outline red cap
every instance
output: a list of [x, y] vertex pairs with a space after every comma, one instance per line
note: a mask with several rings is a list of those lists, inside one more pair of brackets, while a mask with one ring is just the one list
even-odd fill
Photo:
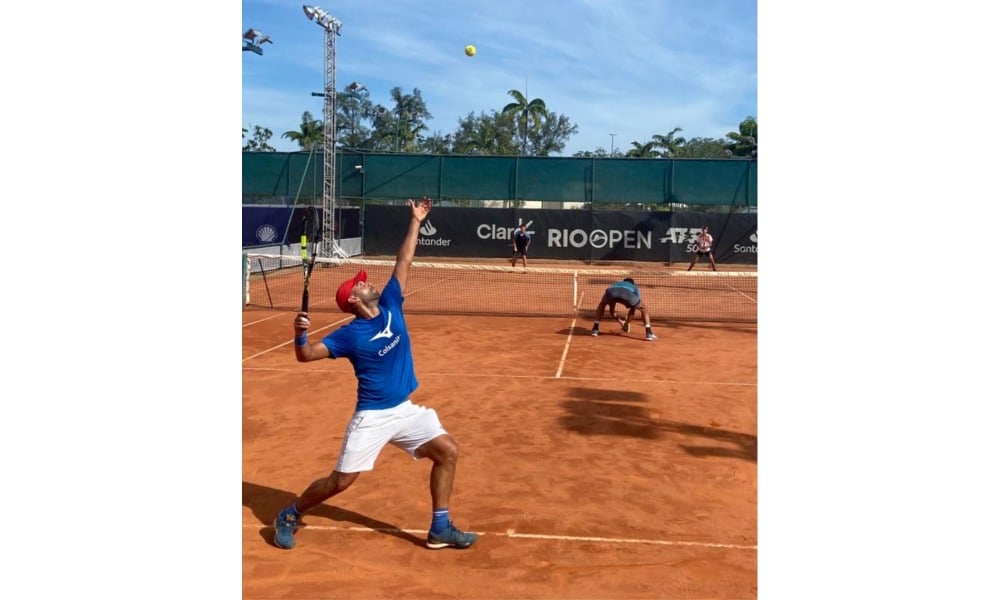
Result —
[[367, 282], [367, 275], [364, 270], [360, 270], [353, 278], [347, 280], [340, 285], [336, 294], [336, 301], [340, 309], [346, 313], [352, 313], [351, 307], [348, 300], [352, 294], [354, 286], [359, 282]]

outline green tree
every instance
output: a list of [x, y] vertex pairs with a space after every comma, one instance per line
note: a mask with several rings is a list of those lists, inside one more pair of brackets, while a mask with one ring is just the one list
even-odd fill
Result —
[[372, 131], [368, 124], [374, 109], [366, 87], [355, 82], [345, 87], [345, 91], [337, 93], [337, 130], [336, 134], [338, 142], [344, 147], [364, 149], [371, 138]]
[[324, 142], [324, 124], [322, 120], [314, 119], [309, 111], [304, 111], [300, 125], [300, 130], [296, 131], [286, 131], [281, 137], [290, 139], [298, 143], [301, 150], [308, 151], [312, 151], [318, 147], [322, 149]]
[[275, 152], [275, 148], [269, 145], [269, 141], [273, 134], [271, 130], [258, 125], [254, 125], [251, 139], [247, 139], [248, 128], [242, 128], [242, 135], [244, 143], [242, 150], [245, 152]]
[[426, 121], [434, 117], [428, 110], [419, 89], [414, 88], [412, 94], [404, 94], [398, 85], [390, 91], [390, 95], [395, 104], [394, 108], [390, 110], [392, 119], [383, 118], [377, 121], [383, 127], [382, 136], [392, 132], [395, 141], [393, 150], [406, 152], [415, 151], [419, 145], [421, 137], [421, 132], [428, 129]]
[[652, 141], [641, 144], [636, 141], [631, 141], [633, 148], [628, 151], [625, 155], [626, 157], [643, 158], [654, 158], [659, 157], [663, 154], [654, 148], [660, 147], [658, 142]]
[[552, 153], [558, 153], [563, 150], [569, 138], [578, 131], [578, 126], [570, 122], [569, 117], [554, 112], [550, 112], [546, 110], [541, 120], [529, 134], [529, 140], [533, 150], [532, 154], [538, 156], [548, 156]]
[[477, 116], [470, 112], [467, 116], [460, 120], [458, 128], [454, 134], [453, 152], [460, 154], [497, 155], [516, 155], [518, 151], [518, 146], [516, 142], [516, 128], [513, 115], [505, 115], [492, 111], [488, 114], [482, 112]]
[[608, 158], [610, 153], [602, 147], [599, 147], [593, 151], [578, 151], [571, 156], [575, 157], [596, 158]]
[[369, 138], [363, 145], [364, 148], [376, 151], [385, 151], [390, 152], [394, 150], [396, 142], [396, 136], [393, 116], [385, 106], [377, 104], [365, 115], [370, 119], [371, 127]]
[[518, 124], [522, 137], [521, 153], [527, 155], [528, 132], [529, 124], [536, 126], [542, 121], [547, 113], [546, 105], [542, 99], [536, 98], [529, 101], [526, 96], [516, 89], [512, 89], [507, 92], [515, 101], [504, 106], [501, 112], [502, 115], [517, 114]]
[[723, 139], [717, 139], [696, 137], [686, 141], [683, 147], [679, 148], [677, 154], [677, 158], [726, 158], [727, 140]]
[[729, 132], [726, 137], [731, 141], [727, 146], [734, 156], [750, 157], [756, 158], [757, 145], [758, 139], [757, 122], [755, 117], [748, 116], [740, 123], [738, 132]]
[[653, 143], [657, 147], [666, 150], [660, 154], [665, 157], [673, 157], [677, 155], [679, 148], [685, 144], [686, 140], [682, 137], [675, 137], [675, 134], [683, 130], [679, 127], [676, 127], [665, 136], [657, 134], [652, 136]]
[[442, 135], [440, 131], [435, 131], [433, 135], [423, 138], [419, 146], [419, 150], [431, 154], [450, 154], [452, 141], [454, 136], [451, 133]]

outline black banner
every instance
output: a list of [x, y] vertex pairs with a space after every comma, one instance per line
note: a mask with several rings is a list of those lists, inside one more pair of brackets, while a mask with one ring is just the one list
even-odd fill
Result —
[[[298, 244], [300, 239], [305, 206], [256, 205], [244, 205], [242, 208], [243, 248], [251, 248], [257, 246], [266, 246]], [[360, 209], [353, 207], [339, 207], [335, 209], [334, 234], [337, 239], [360, 237]], [[323, 209], [316, 206], [316, 218], [322, 223]]]
[[[592, 211], [580, 209], [506, 209], [435, 207], [420, 229], [417, 254], [426, 257], [508, 258], [512, 255], [511, 240], [513, 232], [524, 222], [532, 238], [528, 260], [565, 259], [589, 261], [613, 260], [673, 263], [690, 261], [693, 257], [694, 238], [705, 224], [715, 239], [714, 254], [718, 264], [756, 264], [756, 214], [734, 213], [674, 213], [662, 211]], [[367, 205], [364, 210], [363, 250], [366, 255], [395, 255], [410, 221], [409, 207], [380, 205]]]

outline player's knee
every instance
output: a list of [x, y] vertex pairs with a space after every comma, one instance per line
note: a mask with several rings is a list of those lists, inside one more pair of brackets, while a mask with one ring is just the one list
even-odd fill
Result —
[[418, 450], [418, 458], [423, 457], [430, 458], [434, 463], [454, 466], [457, 462], [459, 454], [459, 447], [457, 442], [450, 435], [444, 434], [434, 439], [427, 443]]
[[438, 462], [449, 465], [456, 465], [459, 457], [459, 446], [456, 440], [450, 436], [446, 435], [439, 439], [440, 443], [440, 449]]
[[456, 440], [449, 435], [445, 435], [440, 439], [441, 445], [441, 449], [442, 461], [450, 463], [456, 463], [459, 456], [459, 446]]

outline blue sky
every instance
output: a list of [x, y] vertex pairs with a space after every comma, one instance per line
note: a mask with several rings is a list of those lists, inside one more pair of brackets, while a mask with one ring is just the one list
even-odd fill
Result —
[[[507, 92], [513, 88], [545, 101], [550, 111], [565, 115], [579, 127], [560, 155], [569, 156], [580, 150], [610, 149], [613, 132], [615, 148], [621, 152], [680, 126], [679, 136], [722, 138], [748, 116], [757, 116], [757, 0], [587, 0], [479, 2], [451, 0], [394, 0], [381, 2], [339, 2], [315, 3], [344, 23], [336, 43], [336, 86], [339, 91], [354, 80], [366, 84], [373, 102], [391, 106], [390, 90], [397, 85], [407, 94], [418, 88], [432, 116], [427, 133], [451, 133], [464, 116], [499, 110], [512, 99]], [[273, 43], [263, 44], [263, 55], [242, 52], [242, 127], [264, 126], [274, 133], [270, 143], [279, 151], [297, 150], [299, 145], [280, 136], [287, 130], [297, 130], [304, 110], [322, 119], [322, 98], [310, 96], [324, 87], [324, 30], [306, 18], [301, 2], [286, 0], [243, 0], [241, 29], [232, 38], [252, 27], [271, 37]], [[468, 59], [462, 51], [468, 43], [477, 46], [477, 56]]]

